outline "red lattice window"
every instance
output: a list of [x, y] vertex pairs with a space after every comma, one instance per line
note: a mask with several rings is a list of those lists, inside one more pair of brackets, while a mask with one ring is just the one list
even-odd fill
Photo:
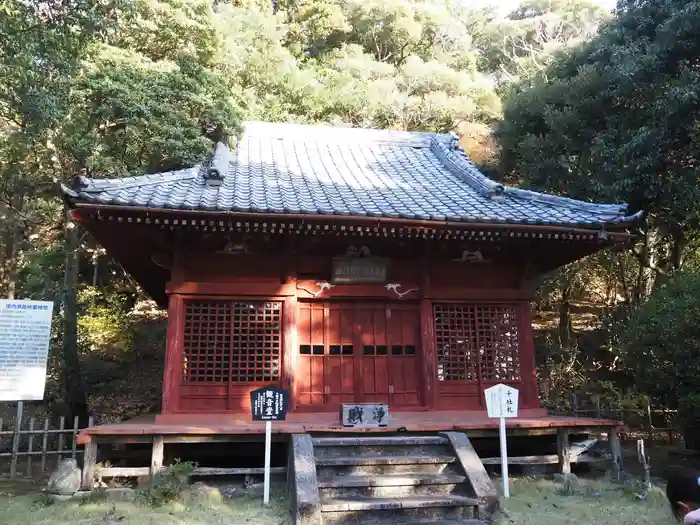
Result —
[[183, 377], [186, 382], [226, 383], [231, 382], [267, 382], [279, 380], [281, 359], [281, 302], [192, 301], [186, 303], [185, 311]]
[[517, 306], [511, 305], [435, 304], [434, 309], [434, 317], [438, 364], [438, 381], [468, 381], [472, 380], [495, 381], [520, 379]]

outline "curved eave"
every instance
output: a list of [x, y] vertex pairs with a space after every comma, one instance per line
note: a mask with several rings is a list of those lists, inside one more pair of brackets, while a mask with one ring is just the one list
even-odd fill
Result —
[[246, 210], [208, 210], [181, 208], [162, 208], [100, 203], [68, 198], [73, 208], [118, 213], [141, 213], [150, 214], [199, 216], [204, 217], [255, 220], [327, 221], [343, 223], [370, 223], [380, 225], [400, 227], [433, 228], [437, 229], [444, 228], [472, 229], [477, 228], [496, 229], [511, 228], [521, 230], [532, 230], [587, 233], [606, 232], [629, 237], [629, 234], [619, 230], [631, 225], [643, 216], [643, 212], [603, 222], [573, 223], [555, 223], [528, 221], [446, 220], [426, 219], [407, 216], [401, 217], [392, 217], [363, 215], [308, 213], [283, 213], [265, 210], [256, 211]]

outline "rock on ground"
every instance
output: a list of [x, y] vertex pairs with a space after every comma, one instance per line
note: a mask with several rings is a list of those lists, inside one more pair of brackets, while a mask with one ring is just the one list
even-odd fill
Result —
[[61, 461], [54, 472], [52, 473], [48, 483], [48, 491], [52, 494], [72, 496], [80, 489], [81, 481], [81, 471], [78, 467], [75, 459], [69, 458]]
[[118, 488], [109, 488], [105, 490], [105, 494], [108, 501], [127, 501], [129, 502], [134, 501], [136, 495], [135, 490], [130, 488], [124, 487]]
[[197, 482], [184, 489], [181, 496], [184, 501], [202, 504], [220, 502], [224, 499], [218, 488], [207, 485], [201, 482]]

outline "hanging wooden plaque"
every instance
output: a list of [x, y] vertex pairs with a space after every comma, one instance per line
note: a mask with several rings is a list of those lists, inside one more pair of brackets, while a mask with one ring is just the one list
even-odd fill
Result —
[[387, 280], [387, 272], [388, 260], [375, 257], [335, 257], [333, 260], [332, 284], [385, 284]]

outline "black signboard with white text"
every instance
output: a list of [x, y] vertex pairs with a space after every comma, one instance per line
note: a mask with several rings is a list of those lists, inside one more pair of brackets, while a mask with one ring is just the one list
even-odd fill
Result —
[[289, 391], [273, 386], [267, 386], [251, 392], [251, 408], [253, 421], [281, 421], [285, 420], [289, 403]]

